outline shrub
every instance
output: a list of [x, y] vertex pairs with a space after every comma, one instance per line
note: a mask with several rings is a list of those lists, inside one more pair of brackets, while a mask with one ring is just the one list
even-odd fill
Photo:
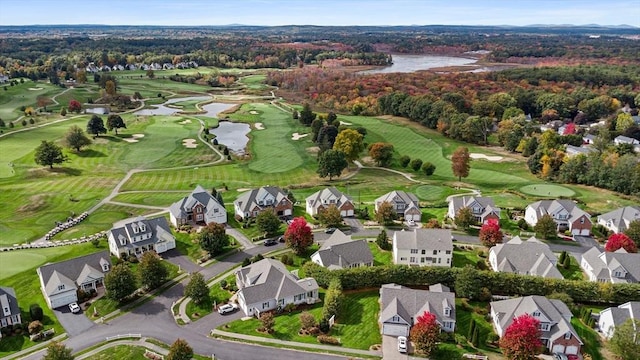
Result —
[[410, 157], [405, 155], [406, 156], [401, 156], [399, 159], [400, 164], [402, 168], [406, 168], [411, 161], [411, 159]]
[[422, 170], [426, 176], [431, 176], [435, 172], [436, 166], [429, 162], [424, 162], [422, 165]]
[[220, 287], [223, 289], [227, 289], [228, 285], [228, 281], [227, 283], [226, 279], [224, 279], [220, 281]]
[[35, 320], [37, 321], [33, 321], [28, 324], [28, 333], [32, 335], [40, 332], [43, 328], [43, 324], [39, 321]]
[[410, 167], [415, 171], [421, 170], [420, 169], [421, 167], [423, 163], [424, 162], [420, 159], [412, 159], [410, 163]]
[[340, 341], [336, 338], [332, 336], [326, 335], [322, 335], [322, 334], [317, 336], [318, 341], [323, 344], [338, 345], [340, 345]]
[[525, 219], [523, 218], [521, 218], [517, 223], [518, 227], [523, 230], [528, 230], [529, 227]]
[[247, 266], [251, 264], [251, 259], [248, 257], [246, 257], [242, 262], [241, 266], [243, 267]]
[[315, 318], [311, 313], [304, 311], [306, 312], [302, 312], [299, 316], [302, 328], [302, 329], [307, 330], [317, 326], [317, 323]]
[[289, 259], [288, 255], [286, 254], [285, 254], [281, 256], [281, 262], [286, 265], [288, 263]]
[[329, 323], [327, 319], [321, 319], [319, 322], [318, 326], [321, 332], [326, 333], [327, 333], [331, 330], [330, 329]]
[[484, 260], [483, 259], [479, 259], [476, 263], [476, 268], [480, 270], [487, 270], [487, 266]]
[[32, 304], [29, 311], [30, 313], [30, 317], [32, 321], [42, 321], [43, 319], [43, 311], [41, 307], [37, 304]]

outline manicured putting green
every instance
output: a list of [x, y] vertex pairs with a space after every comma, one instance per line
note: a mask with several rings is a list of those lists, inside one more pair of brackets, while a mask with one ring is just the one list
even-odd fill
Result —
[[422, 200], [430, 201], [441, 200], [444, 190], [441, 186], [429, 185], [420, 185], [415, 191], [418, 198]]
[[23, 271], [41, 266], [47, 262], [50, 258], [61, 255], [69, 251], [69, 248], [65, 247], [55, 247], [53, 248], [18, 250], [4, 252], [0, 252], [0, 274], [0, 280], [8, 278]]
[[534, 185], [527, 185], [520, 188], [520, 191], [526, 194], [535, 196], [548, 197], [557, 197], [561, 196], [570, 197], [576, 194], [574, 191], [568, 188], [559, 185], [551, 184], [536, 184]]

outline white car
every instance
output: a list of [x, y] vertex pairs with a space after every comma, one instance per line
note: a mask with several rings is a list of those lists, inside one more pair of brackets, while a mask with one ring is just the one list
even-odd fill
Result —
[[407, 353], [407, 338], [404, 336], [400, 336], [397, 338], [398, 346], [398, 351], [401, 353]]
[[411, 220], [407, 220], [407, 224], [410, 226], [415, 226], [415, 221], [410, 219]]
[[238, 308], [236, 304], [232, 303], [228, 303], [228, 304], [223, 305], [218, 308], [218, 313], [222, 315], [236, 311]]
[[73, 302], [68, 305], [72, 313], [79, 313], [81, 310], [79, 306], [76, 302]]

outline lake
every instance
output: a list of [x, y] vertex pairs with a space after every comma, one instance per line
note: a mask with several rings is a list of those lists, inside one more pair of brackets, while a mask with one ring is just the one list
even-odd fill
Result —
[[362, 74], [395, 73], [396, 72], [407, 73], [435, 68], [454, 66], [473, 65], [477, 60], [470, 58], [454, 57], [448, 56], [426, 55], [399, 55], [393, 55], [393, 64], [387, 67], [359, 72]]
[[250, 131], [250, 125], [245, 123], [238, 123], [226, 121], [220, 121], [218, 127], [209, 130], [209, 133], [215, 135], [218, 143], [224, 145], [232, 152], [238, 155], [244, 155], [247, 144], [250, 139], [246, 136]]
[[[182, 110], [179, 108], [165, 106], [171, 104], [186, 101], [204, 101], [212, 99], [210, 96], [194, 96], [192, 97], [186, 97], [169, 99], [165, 103], [158, 105], [153, 108], [139, 110], [133, 114], [138, 115], [144, 115], [148, 116], [155, 115], [172, 115]], [[206, 113], [196, 115], [217, 118], [217, 114], [234, 106], [236, 104], [218, 103], [210, 103], [202, 106], [202, 108]]]

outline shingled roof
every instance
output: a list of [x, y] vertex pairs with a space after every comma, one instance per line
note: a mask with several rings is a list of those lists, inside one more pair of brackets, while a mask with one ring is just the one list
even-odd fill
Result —
[[325, 241], [320, 249], [311, 255], [312, 260], [316, 255], [320, 257], [321, 265], [330, 269], [338, 269], [347, 268], [354, 264], [368, 264], [373, 265], [373, 256], [366, 240], [352, 240], [350, 236], [345, 235], [342, 231], [337, 230]]

